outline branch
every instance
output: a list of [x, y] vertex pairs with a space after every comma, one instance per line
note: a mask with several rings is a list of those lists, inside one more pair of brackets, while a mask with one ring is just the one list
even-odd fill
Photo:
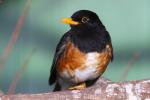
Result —
[[69, 91], [69, 90], [57, 92], [53, 92], [37, 94], [23, 94], [9, 95], [5, 95], [0, 97], [0, 100], [35, 100], [85, 100], [89, 99], [96, 100], [147, 100], [145, 99], [149, 100], [150, 98], [150, 80], [141, 80], [137, 81], [119, 82], [111, 82], [111, 81], [106, 79], [102, 77], [92, 86], [88, 88], [81, 90], [73, 90]]
[[4, 95], [4, 94], [0, 89], [0, 97]]
[[13, 79], [12, 83], [11, 83], [7, 93], [9, 95], [11, 95], [15, 93], [15, 90], [17, 86], [17, 84], [21, 77], [24, 72], [28, 66], [29, 63], [32, 57], [35, 52], [36, 48], [32, 50], [33, 51], [29, 53], [29, 54], [22, 65], [21, 66], [17, 72], [14, 78]]
[[[2, 69], [5, 65], [7, 60], [8, 59], [11, 52], [13, 48], [17, 41], [20, 34], [20, 32], [22, 28], [25, 21], [25, 18], [27, 15], [28, 14], [31, 1], [32, 0], [27, 0], [25, 6], [25, 7], [22, 14], [19, 18], [16, 24], [15, 29], [12, 33], [12, 35], [7, 45], [4, 49], [3, 54], [2, 52], [2, 57], [0, 59], [0, 70], [1, 68], [0, 72]], [[0, 4], [2, 1], [3, 0], [0, 0]]]

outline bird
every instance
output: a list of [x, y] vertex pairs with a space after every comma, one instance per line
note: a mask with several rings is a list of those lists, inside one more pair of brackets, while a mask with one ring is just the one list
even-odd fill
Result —
[[70, 25], [70, 30], [65, 33], [62, 37], [57, 45], [52, 64], [50, 71], [49, 82], [49, 84], [51, 87], [54, 83], [54, 87], [53, 91], [60, 91], [69, 89], [74, 90], [83, 89], [87, 87], [92, 86], [97, 80], [104, 72], [108, 66], [109, 62], [113, 61], [113, 48], [110, 35], [109, 34], [105, 27], [96, 13], [92, 11], [88, 10], [77, 10], [70, 18], [66, 18], [62, 19], [62, 22], [66, 24]]

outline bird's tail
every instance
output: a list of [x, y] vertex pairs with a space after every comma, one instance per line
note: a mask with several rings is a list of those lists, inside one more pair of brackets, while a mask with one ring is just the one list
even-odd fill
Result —
[[61, 89], [61, 87], [57, 81], [53, 90], [53, 92], [58, 91], [62, 90]]

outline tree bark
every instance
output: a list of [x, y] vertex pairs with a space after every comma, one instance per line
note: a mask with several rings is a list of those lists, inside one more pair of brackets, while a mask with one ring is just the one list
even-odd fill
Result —
[[109, 80], [102, 77], [94, 84], [94, 85], [88, 88], [81, 90], [69, 90], [57, 92], [53, 92], [37, 94], [24, 94], [6, 95], [0, 96], [0, 100], [150, 100], [150, 80], [147, 79], [143, 80], [132, 81], [124, 82], [112, 82]]

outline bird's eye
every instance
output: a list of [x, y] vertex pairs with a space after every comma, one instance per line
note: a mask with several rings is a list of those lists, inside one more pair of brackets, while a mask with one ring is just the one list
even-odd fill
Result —
[[84, 23], [87, 23], [89, 20], [89, 18], [87, 17], [83, 17], [81, 21]]

